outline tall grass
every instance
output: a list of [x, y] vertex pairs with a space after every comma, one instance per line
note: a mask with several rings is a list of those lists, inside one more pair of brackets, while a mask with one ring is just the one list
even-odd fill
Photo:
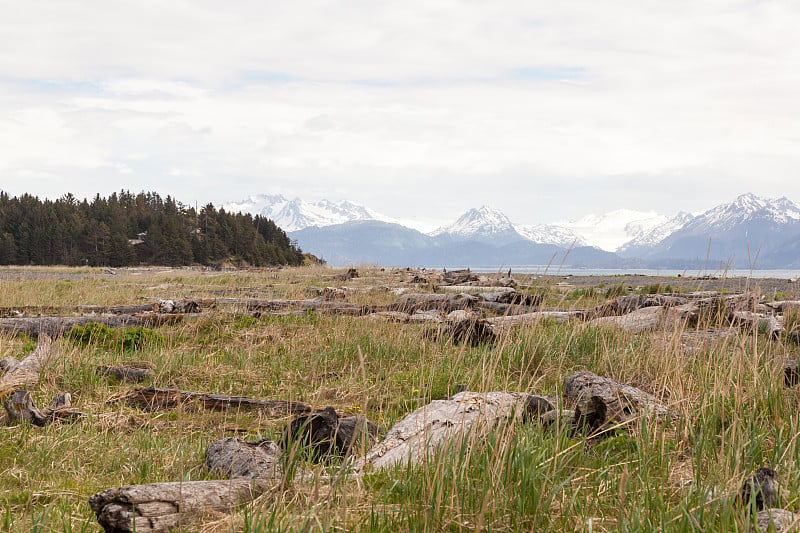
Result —
[[[90, 414], [85, 420], [36, 428], [25, 425], [0, 428], [0, 531], [98, 531], [86, 501], [93, 492], [117, 485], [208, 477], [202, 466], [207, 443], [227, 435], [277, 438], [287, 421], [270, 419], [256, 413], [207, 411], [193, 405], [170, 411], [143, 411], [119, 401], [134, 385], [107, 381], [94, 369], [100, 364], [141, 363], [156, 369], [151, 385], [279, 399], [292, 399], [368, 416], [384, 431], [413, 409], [451, 394], [460, 383], [475, 391], [514, 390], [559, 397], [565, 376], [584, 368], [639, 387], [655, 395], [679, 416], [665, 423], [641, 419], [590, 445], [564, 422], [549, 426], [509, 421], [452, 442], [416, 465], [405, 464], [351, 479], [347, 460], [314, 465], [298, 457], [296, 467], [316, 474], [302, 480], [292, 478], [230, 516], [209, 520], [201, 530], [216, 531], [747, 531], [753, 517], [732, 498], [744, 478], [758, 466], [771, 465], [782, 478], [781, 506], [800, 512], [800, 417], [797, 413], [800, 392], [784, 387], [781, 366], [785, 357], [797, 357], [797, 347], [785, 341], [771, 342], [757, 331], [699, 340], [693, 331], [680, 324], [666, 330], [635, 335], [618, 330], [543, 320], [536, 324], [502, 332], [496, 345], [469, 346], [423, 337], [425, 326], [314, 314], [254, 318], [241, 315], [241, 307], [221, 305], [210, 314], [156, 330], [83, 328], [55, 343], [65, 356], [45, 371], [32, 395], [43, 406], [56, 391], [70, 391], [75, 407]], [[329, 269], [295, 269], [216, 273], [185, 270], [146, 272], [118, 270], [115, 275], [80, 268], [68, 284], [30, 275], [5, 280], [0, 289], [0, 306], [118, 304], [184, 297], [309, 298], [314, 288], [342, 284]], [[624, 291], [622, 282], [607, 289], [559, 291], [544, 282], [525, 289], [546, 296], [546, 307], [589, 307]], [[360, 303], [395, 299], [381, 287], [402, 281], [402, 271], [362, 270], [362, 276], [346, 284], [359, 290], [349, 298]], [[22, 357], [33, 348], [30, 339], [0, 335], [0, 357]], [[56, 279], [64, 270], [45, 271]], [[725, 324], [710, 324], [725, 332]]]

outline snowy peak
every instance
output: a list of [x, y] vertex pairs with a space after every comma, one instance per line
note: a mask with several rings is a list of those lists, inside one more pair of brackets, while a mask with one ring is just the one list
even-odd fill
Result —
[[459, 217], [453, 224], [435, 230], [431, 235], [435, 236], [442, 235], [447, 235], [457, 238], [468, 238], [476, 236], [490, 237], [495, 235], [507, 233], [515, 231], [513, 225], [506, 215], [487, 206], [483, 206], [479, 208], [472, 208]]
[[654, 246], [676, 231], [681, 229], [695, 217], [689, 212], [680, 212], [674, 217], [669, 219], [662, 223], [648, 229], [644, 228], [634, 234], [633, 238], [618, 249], [617, 252], [626, 255], [630, 255], [642, 249]]
[[243, 201], [227, 204], [223, 207], [229, 211], [248, 212], [261, 215], [273, 220], [277, 225], [286, 231], [295, 231], [309, 227], [321, 227], [359, 220], [377, 220], [387, 222], [397, 221], [358, 204], [347, 201], [333, 202], [325, 199], [312, 203], [296, 198], [289, 200], [281, 195], [254, 195]]
[[574, 246], [588, 246], [590, 245], [585, 239], [569, 229], [557, 225], [543, 224], [538, 225], [519, 225], [515, 226], [516, 231], [525, 238], [535, 243], [550, 244], [566, 248], [570, 248]]
[[731, 202], [717, 206], [697, 217], [693, 225], [706, 229], [710, 228], [719, 229], [729, 229], [738, 224], [757, 219], [778, 224], [784, 224], [794, 221], [800, 220], [800, 206], [785, 197], [774, 199], [762, 198], [749, 193], [741, 195]]
[[600, 215], [590, 214], [576, 221], [556, 223], [557, 225], [570, 230], [592, 245], [607, 251], [615, 251], [632, 239], [647, 233], [655, 227], [666, 222], [668, 218], [653, 211], [639, 211], [627, 209], [619, 209]]

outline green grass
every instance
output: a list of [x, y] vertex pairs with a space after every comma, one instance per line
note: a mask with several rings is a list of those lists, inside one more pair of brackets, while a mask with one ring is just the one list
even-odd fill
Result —
[[[208, 479], [203, 463], [207, 443], [226, 436], [278, 439], [288, 419], [272, 419], [253, 412], [213, 412], [191, 405], [169, 411], [144, 411], [126, 404], [121, 397], [138, 385], [108, 381], [94, 369], [99, 365], [143, 364], [156, 370], [150, 385], [276, 399], [292, 399], [370, 417], [384, 432], [414, 408], [451, 394], [460, 383], [475, 391], [510, 390], [560, 396], [565, 376], [584, 368], [639, 387], [657, 396], [679, 416], [664, 424], [643, 419], [590, 446], [562, 426], [509, 423], [456, 440], [415, 466], [405, 464], [355, 480], [338, 474], [349, 464], [338, 460], [318, 467], [300, 459], [296, 466], [319, 474], [303, 481], [290, 479], [231, 516], [214, 518], [198, 528], [204, 531], [589, 531], [747, 531], [752, 519], [732, 498], [745, 476], [761, 465], [772, 465], [782, 477], [781, 507], [800, 512], [799, 390], [783, 387], [782, 359], [799, 355], [797, 345], [770, 341], [758, 331], [688, 349], [681, 329], [634, 335], [615, 329], [546, 320], [502, 333], [495, 345], [471, 346], [424, 338], [425, 326], [310, 313], [254, 318], [230, 303], [204, 315], [158, 329], [82, 326], [55, 343], [63, 356], [46, 369], [32, 393], [37, 404], [45, 407], [55, 392], [70, 391], [74, 406], [90, 415], [83, 420], [37, 428], [25, 424], [0, 428], [0, 531], [99, 531], [86, 500], [95, 492], [118, 485], [174, 480]], [[332, 270], [307, 268], [223, 273], [185, 271], [130, 274], [121, 269], [112, 280], [90, 269], [80, 269], [80, 277], [47, 289], [40, 279], [5, 281], [0, 292], [0, 306], [43, 305], [37, 290], [47, 290], [47, 305], [125, 304], [180, 297], [307, 298], [309, 286], [341, 285]], [[573, 288], [564, 293], [549, 285], [527, 289], [545, 295], [547, 306], [565, 308], [590, 307], [628, 291], [621, 282], [607, 287]], [[362, 276], [346, 284], [364, 290], [350, 298], [360, 303], [391, 301], [393, 297], [376, 287], [398, 282], [397, 272], [360, 269]], [[29, 338], [0, 335], [0, 357], [22, 357], [36, 346]], [[672, 292], [669, 286], [657, 285], [655, 292]]]

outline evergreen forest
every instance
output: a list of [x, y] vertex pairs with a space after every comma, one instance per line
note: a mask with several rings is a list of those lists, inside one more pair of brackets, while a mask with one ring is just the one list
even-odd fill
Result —
[[256, 215], [229, 213], [210, 204], [198, 209], [188, 207], [168, 196], [163, 198], [154, 192], [133, 193], [126, 191], [111, 194], [107, 199], [96, 195], [93, 200], [78, 200], [71, 193], [53, 201], [26, 194], [15, 198], [0, 190], [0, 265], [84, 265], [117, 267], [143, 264], [176, 266], [195, 264], [216, 266], [229, 262], [242, 266], [297, 265], [302, 263], [302, 252], [272, 220]]

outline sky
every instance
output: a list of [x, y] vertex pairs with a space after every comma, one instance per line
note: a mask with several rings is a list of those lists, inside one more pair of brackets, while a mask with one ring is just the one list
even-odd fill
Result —
[[395, 218], [448, 223], [473, 206], [491, 205], [519, 223], [532, 224], [572, 219], [625, 207], [668, 214], [705, 210], [745, 192], [800, 201], [800, 38], [800, 3], [792, 0], [755, 1], [683, 0], [580, 1], [406, 0], [401, 2], [349, 1], [50, 1], [0, 2], [0, 188], [13, 196], [27, 193], [53, 199], [70, 192], [81, 198], [122, 190], [159, 192], [187, 204], [223, 204], [255, 194], [278, 193], [307, 200], [352, 200]]

